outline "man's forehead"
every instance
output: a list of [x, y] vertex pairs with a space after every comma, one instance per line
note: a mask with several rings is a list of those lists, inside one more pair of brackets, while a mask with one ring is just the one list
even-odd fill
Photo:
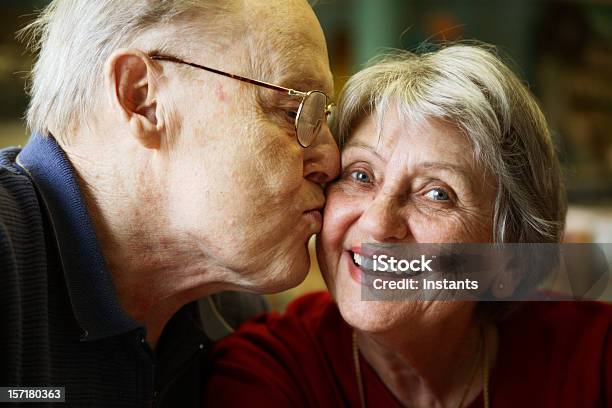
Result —
[[266, 0], [242, 0], [243, 11], [249, 16], [258, 20], [265, 19], [267, 23], [277, 21], [285, 26], [289, 23], [294, 23], [307, 17], [314, 14], [312, 8], [307, 0], [278, 0], [274, 1]]
[[268, 80], [272, 80], [281, 85], [302, 91], [319, 90], [329, 93], [333, 91], [333, 83], [330, 70], [325, 39], [319, 23], [311, 8], [305, 0], [290, 0], [281, 2], [266, 2], [267, 6], [258, 10], [262, 19], [260, 24], [250, 26], [248, 35], [251, 36], [253, 46], [249, 50], [251, 57], [262, 70]]
[[320, 90], [329, 94], [333, 91], [333, 80], [329, 64], [326, 46], [324, 40], [314, 42], [312, 38], [305, 38], [300, 32], [293, 35], [286, 33], [283, 41], [273, 40], [267, 44], [269, 51], [264, 63], [269, 65], [270, 70], [276, 81], [280, 81], [281, 85], [302, 91]]

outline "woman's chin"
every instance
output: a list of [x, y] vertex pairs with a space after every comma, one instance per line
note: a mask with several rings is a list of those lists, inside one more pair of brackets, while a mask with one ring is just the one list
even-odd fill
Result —
[[401, 321], [400, 317], [395, 309], [402, 306], [400, 302], [366, 301], [359, 298], [354, 298], [350, 301], [344, 300], [340, 300], [338, 304], [340, 312], [344, 320], [352, 327], [357, 330], [365, 332], [376, 333], [385, 332], [391, 330], [398, 325]]

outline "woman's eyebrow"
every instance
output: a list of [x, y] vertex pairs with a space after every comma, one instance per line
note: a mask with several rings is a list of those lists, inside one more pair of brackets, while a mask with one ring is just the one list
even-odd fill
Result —
[[380, 159], [383, 160], [382, 156], [378, 153], [374, 147], [368, 144], [356, 141], [348, 141], [342, 148], [342, 150], [349, 148], [357, 148], [361, 149], [366, 150], [376, 156]]
[[456, 174], [463, 178], [473, 187], [473, 177], [474, 173], [470, 171], [463, 166], [448, 162], [432, 161], [427, 161], [419, 163], [415, 166], [417, 169], [430, 170], [440, 170]]
[[418, 163], [417, 168], [430, 169], [436, 169], [455, 172], [460, 173], [468, 177], [469, 173], [463, 166], [454, 164], [449, 162], [431, 161], [426, 161], [424, 162]]
[[[449, 162], [437, 161], [426, 161], [416, 164], [415, 168], [423, 170], [439, 170], [456, 173], [471, 182], [473, 174], [463, 166]], [[378, 153], [374, 147], [368, 144], [356, 141], [349, 141], [344, 145], [343, 149], [352, 148], [357, 148], [366, 150], [379, 158], [383, 160], [382, 156]]]

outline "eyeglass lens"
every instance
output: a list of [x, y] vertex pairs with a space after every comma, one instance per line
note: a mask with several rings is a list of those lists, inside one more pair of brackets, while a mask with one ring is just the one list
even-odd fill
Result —
[[312, 91], [305, 98], [302, 105], [297, 122], [297, 135], [299, 143], [304, 147], [307, 147], [313, 143], [321, 128], [322, 124], [325, 119], [325, 112], [327, 104], [327, 97], [322, 92]]

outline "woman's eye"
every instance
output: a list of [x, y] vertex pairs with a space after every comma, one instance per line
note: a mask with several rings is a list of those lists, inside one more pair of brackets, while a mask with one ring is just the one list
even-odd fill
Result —
[[432, 200], [437, 201], [446, 201], [450, 200], [450, 198], [449, 194], [445, 190], [438, 188], [434, 188], [426, 193], [425, 196]]
[[366, 172], [357, 170], [350, 173], [350, 176], [355, 180], [361, 183], [370, 183], [371, 181], [370, 177]]

